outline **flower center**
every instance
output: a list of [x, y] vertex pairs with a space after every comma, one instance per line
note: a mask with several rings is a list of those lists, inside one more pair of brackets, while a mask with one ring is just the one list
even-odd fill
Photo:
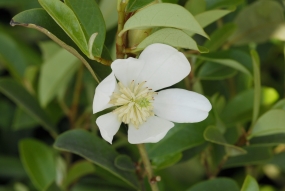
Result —
[[152, 91], [149, 88], [144, 86], [146, 82], [139, 83], [136, 85], [133, 80], [128, 87], [126, 87], [120, 82], [118, 83], [119, 87], [119, 91], [112, 94], [111, 99], [109, 103], [119, 107], [113, 111], [113, 112], [117, 114], [120, 121], [124, 122], [126, 124], [132, 124], [137, 128], [143, 123], [147, 120], [147, 118], [154, 115], [153, 110], [152, 102], [154, 98], [152, 97], [157, 93]]

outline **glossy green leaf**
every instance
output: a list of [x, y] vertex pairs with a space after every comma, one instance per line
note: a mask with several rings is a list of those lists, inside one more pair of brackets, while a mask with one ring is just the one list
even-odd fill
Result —
[[155, 1], [153, 0], [129, 0], [128, 4], [126, 8], [126, 11], [129, 12], [133, 12], [141, 8], [142, 8], [147, 5]]
[[26, 70], [28, 66], [37, 65], [41, 62], [41, 60], [39, 56], [28, 45], [22, 43], [21, 44], [19, 40], [14, 38], [6, 33], [5, 30], [0, 29], [0, 40], [1, 44], [0, 49], [0, 62], [3, 63], [10, 73], [14, 78], [20, 81], [22, 81], [23, 78]]
[[205, 11], [206, 9], [206, 4], [205, 0], [188, 0], [185, 5], [185, 8], [190, 11], [193, 15], [196, 15]]
[[77, 18], [75, 14], [69, 7], [59, 0], [38, 0], [41, 5], [56, 22], [65, 32], [76, 44], [85, 55], [89, 55], [88, 50], [87, 41], [80, 24], [80, 22]]
[[[225, 107], [223, 111], [221, 116], [224, 122], [228, 123], [229, 124], [233, 124], [239, 122], [244, 122], [250, 120], [252, 117], [253, 105], [254, 93], [254, 89], [250, 89], [240, 93], [237, 95], [231, 100], [229, 102]], [[261, 90], [261, 101], [260, 103], [261, 107], [267, 107], [271, 105], [278, 100], [278, 93], [275, 89], [271, 88], [263, 87]]]
[[23, 167], [19, 158], [18, 157], [6, 156], [2, 154], [0, 157], [0, 177], [13, 178], [25, 178], [27, 175]]
[[77, 162], [72, 165], [67, 173], [67, 174], [63, 181], [62, 186], [65, 190], [66, 189], [73, 183], [84, 176], [85, 176], [94, 172], [95, 172], [95, 168], [93, 164], [87, 161], [80, 161], [78, 162]]
[[169, 27], [186, 30], [191, 32], [196, 33], [208, 38], [207, 34], [206, 34], [202, 28], [191, 13], [185, 9], [185, 8], [175, 4], [163, 3], [155, 4], [148, 7], [138, 12], [133, 16], [129, 19], [128, 19], [119, 35], [121, 35], [128, 30], [135, 29], [147, 28], [158, 27]]
[[142, 50], [148, 46], [154, 43], [160, 43], [167, 44], [174, 47], [181, 48], [197, 50], [198, 51], [203, 52], [204, 50], [199, 49], [199, 48], [194, 40], [189, 36], [181, 30], [172, 28], [163, 28], [165, 29], [161, 29], [153, 33], [142, 41], [138, 46], [137, 45], [136, 51], [138, 51]]
[[173, 165], [178, 162], [179, 162], [182, 157], [182, 153], [175, 153], [173, 154], [168, 155], [161, 157], [157, 157], [152, 159], [152, 167], [156, 170], [165, 168]]
[[133, 172], [135, 172], [136, 166], [135, 168], [135, 163], [133, 162], [129, 156], [125, 155], [120, 155], [116, 157], [115, 162], [115, 166], [120, 169], [123, 170]]
[[254, 165], [263, 164], [267, 162], [271, 157], [272, 156], [271, 149], [270, 147], [261, 147], [251, 146], [243, 147], [243, 149], [247, 151], [247, 154], [237, 156], [229, 158], [223, 167], [225, 168], [229, 168], [242, 166], [247, 165]]
[[230, 156], [234, 156], [246, 154], [246, 151], [243, 149], [234, 145], [229, 144], [224, 137], [224, 136], [217, 127], [213, 126], [209, 126], [204, 132], [204, 136], [205, 140], [210, 141], [208, 142], [213, 142], [213, 143], [225, 146], [227, 154]]
[[122, 170], [116, 167], [114, 163], [116, 158], [119, 154], [109, 145], [105, 141], [98, 137], [93, 135], [87, 131], [81, 130], [72, 130], [64, 133], [59, 136], [54, 144], [54, 147], [60, 150], [68, 151], [79, 155], [94, 163], [99, 166], [108, 171], [131, 186], [135, 188], [139, 185], [138, 184], [135, 174], [133, 173]]
[[44, 190], [55, 180], [56, 176], [56, 171], [54, 154], [52, 150], [48, 146], [41, 142], [34, 139], [25, 139], [20, 141], [19, 147], [21, 160], [23, 164], [25, 169], [33, 183], [35, 187], [39, 190]]
[[83, 5], [82, 0], [64, 0], [65, 4], [69, 6], [72, 9], [78, 20], [84, 33], [86, 40], [88, 41], [94, 33], [98, 33], [94, 42], [92, 50], [93, 55], [97, 57], [100, 57], [104, 46], [105, 38], [106, 28], [103, 16], [98, 5], [97, 4], [95, 0], [84, 0], [84, 4]]
[[[13, 26], [17, 25], [32, 28], [38, 30], [46, 35], [61, 46], [70, 52], [74, 55], [86, 66], [91, 73], [95, 79], [97, 75], [102, 79], [109, 75], [111, 71], [110, 67], [105, 66], [95, 61], [90, 60], [86, 57], [69, 37], [57, 24], [47, 13], [44, 9], [33, 9], [22, 12], [18, 14], [12, 19], [11, 24]], [[109, 59], [105, 50], [103, 50], [102, 57], [106, 59]], [[97, 72], [92, 72], [94, 70]]]
[[195, 76], [198, 78], [202, 80], [220, 80], [229, 78], [234, 76], [237, 72], [235, 69], [219, 64], [214, 63], [206, 61], [201, 67], [199, 70], [197, 75]]
[[64, 49], [60, 49], [55, 55], [51, 57], [45, 62], [43, 64], [41, 68], [39, 82], [38, 86], [39, 94], [39, 100], [42, 106], [46, 107], [49, 102], [58, 94], [58, 92], [66, 86], [80, 65], [79, 60], [74, 56]]
[[283, 8], [280, 3], [275, 1], [261, 0], [257, 1], [246, 7], [241, 11], [240, 11], [235, 20], [237, 27], [236, 31], [229, 40], [229, 44], [242, 45], [247, 44], [251, 42], [260, 43], [264, 42], [270, 38], [273, 33], [277, 28], [280, 24], [284, 23], [284, 19]]
[[259, 191], [259, 187], [257, 181], [252, 177], [253, 176], [247, 175], [245, 180], [241, 189], [241, 191]]
[[251, 50], [252, 61], [253, 65], [254, 77], [254, 95], [253, 112], [252, 123], [256, 123], [255, 122], [258, 116], [259, 112], [261, 96], [261, 87], [260, 70], [260, 62], [259, 57], [257, 52], [253, 50]]
[[233, 33], [236, 29], [236, 25], [232, 23], [228, 23], [219, 28], [213, 32], [210, 36], [210, 38], [211, 40], [206, 41], [204, 45], [204, 46], [208, 48], [210, 52], [218, 50], [228, 39]]
[[227, 7], [236, 6], [244, 2], [244, 0], [229, 0], [231, 1], [227, 0], [204, 0], [206, 1], [207, 9], [211, 9], [222, 8]]
[[276, 109], [272, 109], [274, 110], [270, 110], [261, 116], [257, 121], [253, 127], [252, 132], [251, 130], [250, 138], [252, 137], [268, 135], [280, 133], [285, 133], [285, 112], [284, 110]]
[[14, 117], [12, 126], [13, 130], [18, 130], [25, 129], [34, 128], [34, 127], [39, 125], [38, 121], [36, 120], [26, 112], [22, 109], [21, 108], [17, 108], [15, 112], [15, 116]]
[[186, 190], [187, 191], [223, 191], [221, 190], [228, 191], [239, 191], [239, 188], [236, 182], [231, 179], [227, 178], [218, 178], [214, 179], [201, 182], [197, 184]]
[[21, 107], [28, 113], [36, 119], [39, 123], [45, 127], [47, 131], [49, 131], [54, 137], [56, 134], [56, 132], [54, 124], [51, 121], [45, 112], [40, 106], [39, 104], [34, 97], [27, 92], [22, 86], [15, 81], [9, 78], [2, 78], [0, 81], [0, 91], [12, 100], [20, 107]]
[[201, 122], [193, 124], [175, 124], [175, 127], [171, 129], [163, 139], [157, 143], [153, 144], [147, 144], [147, 150], [150, 158], [161, 157], [171, 154], [178, 153], [188, 149], [199, 145], [204, 143], [205, 141], [203, 134], [204, 131], [207, 126], [212, 124], [213, 122], [213, 118], [210, 114], [207, 119]]

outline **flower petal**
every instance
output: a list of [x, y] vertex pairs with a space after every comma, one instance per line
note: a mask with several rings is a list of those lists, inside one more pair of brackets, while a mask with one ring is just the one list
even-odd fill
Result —
[[138, 129], [132, 125], [129, 125], [128, 134], [128, 140], [131, 144], [150, 143], [154, 143], [160, 141], [166, 134], [174, 125], [173, 123], [167, 120], [160, 118], [156, 116], [151, 116], [153, 117], [148, 118], [146, 122], [141, 125]]
[[159, 91], [153, 103], [154, 111], [155, 115], [168, 120], [179, 123], [199, 122], [207, 118], [208, 114], [212, 107], [211, 104], [207, 98], [197, 93], [181, 89], [169, 89], [165, 90]]
[[[140, 73], [144, 65], [144, 61], [133, 58], [129, 57], [131, 58], [125, 59], [118, 59], [113, 62], [111, 66], [112, 69], [117, 79], [125, 86], [128, 87], [133, 79], [135, 82]], [[141, 82], [136, 82], [139, 83]]]
[[117, 115], [112, 112], [105, 114], [97, 118], [96, 123], [98, 126], [102, 137], [111, 144], [112, 144], [113, 137], [117, 132], [119, 129], [121, 122], [118, 120]]
[[147, 81], [146, 86], [153, 89], [153, 91], [161, 89], [175, 84], [180, 81], [184, 78], [189, 74], [191, 69], [190, 64], [186, 57], [180, 52], [168, 45], [162, 44], [152, 44], [145, 49], [140, 55], [139, 60], [143, 60], [145, 63], [143, 68], [137, 81]]
[[109, 105], [110, 97], [115, 90], [117, 86], [116, 78], [115, 77], [113, 72], [103, 80], [96, 88], [94, 97], [93, 102], [93, 113], [96, 113], [105, 109], [114, 106], [110, 104]]

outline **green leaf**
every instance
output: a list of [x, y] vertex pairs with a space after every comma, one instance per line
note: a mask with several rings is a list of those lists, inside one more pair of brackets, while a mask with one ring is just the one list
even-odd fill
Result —
[[134, 163], [129, 156], [125, 155], [120, 155], [116, 157], [115, 162], [115, 166], [122, 170], [133, 172], [135, 172], [135, 165]]
[[26, 112], [32, 116], [48, 131], [54, 136], [56, 136], [56, 129], [54, 125], [51, 121], [50, 119], [33, 96], [28, 93], [22, 86], [12, 79], [8, 78], [4, 78], [0, 79], [0, 91], [16, 103], [18, 106], [23, 108]]
[[20, 81], [22, 81], [23, 78], [26, 70], [28, 66], [37, 65], [42, 61], [35, 51], [33, 50], [26, 44], [21, 43], [19, 40], [13, 37], [8, 34], [3, 30], [0, 27], [0, 40], [1, 44], [0, 49], [0, 62], [4, 64], [14, 78]]
[[[110, 67], [105, 66], [95, 61], [90, 60], [86, 57], [69, 37], [57, 24], [47, 13], [44, 9], [33, 9], [22, 12], [18, 14], [12, 19], [11, 24], [13, 26], [17, 25], [32, 28], [38, 30], [46, 35], [61, 46], [70, 52], [74, 55], [87, 67], [89, 71], [95, 79], [97, 78], [95, 73], [92, 71], [95, 69], [98, 76], [102, 79], [109, 75], [111, 71]], [[110, 59], [106, 55], [106, 51], [103, 50], [102, 57], [106, 59]]]
[[213, 123], [213, 118], [210, 114], [207, 119], [202, 122], [197, 123], [193, 124], [175, 124], [175, 127], [171, 129], [163, 139], [157, 143], [153, 144], [147, 144], [147, 150], [150, 158], [161, 157], [166, 156], [170, 154], [178, 153], [193, 147], [203, 144], [205, 141], [203, 135], [205, 128]]
[[254, 79], [254, 96], [253, 111], [252, 124], [254, 124], [258, 116], [259, 112], [261, 96], [261, 87], [260, 70], [260, 62], [258, 54], [255, 50], [251, 50], [252, 61], [253, 65]]
[[95, 0], [84, 0], [84, 4], [83, 5], [82, 0], [64, 0], [65, 4], [69, 6], [72, 9], [78, 20], [84, 33], [86, 40], [89, 40], [94, 33], [98, 33], [94, 42], [92, 50], [93, 55], [97, 57], [100, 57], [104, 46], [106, 29], [105, 22], [99, 7], [96, 2]]
[[280, 133], [285, 133], [285, 111], [283, 110], [278, 109], [274, 109], [272, 110], [271, 110], [262, 115], [257, 121], [253, 127], [252, 131], [249, 137], [250, 138], [258, 136], [270, 135]]
[[142, 8], [151, 3], [155, 1], [153, 0], [129, 0], [128, 4], [126, 8], [126, 11], [129, 12], [133, 12], [141, 8]]
[[170, 154], [162, 157], [157, 157], [152, 159], [152, 167], [156, 170], [164, 169], [165, 168], [173, 165], [178, 162], [179, 162], [182, 157], [182, 153], [179, 152], [179, 153]]
[[221, 145], [225, 146], [227, 154], [230, 156], [234, 156], [246, 154], [246, 151], [243, 149], [234, 145], [229, 144], [226, 140], [223, 135], [217, 127], [213, 126], [209, 126], [204, 132], [204, 136], [205, 140]]
[[263, 136], [254, 137], [250, 139], [250, 145], [263, 146], [274, 146], [282, 144], [285, 144], [285, 133], [278, 133], [280, 134], [276, 134]]
[[83, 130], [72, 130], [64, 133], [59, 136], [54, 144], [54, 147], [60, 150], [68, 151], [79, 155], [94, 163], [99, 166], [108, 171], [128, 184], [136, 189], [138, 187], [138, 183], [135, 174], [133, 173], [122, 170], [116, 167], [114, 163], [116, 158], [119, 154], [109, 145], [99, 137], [95, 136], [88, 132]]
[[281, 109], [285, 110], [285, 99], [283, 99], [279, 101], [271, 108], [274, 109]]
[[195, 16], [195, 17], [198, 22], [203, 28], [207, 26], [215, 21], [232, 12], [232, 10], [210, 10], [212, 11], [207, 11], [199, 14]]
[[207, 9], [211, 9], [222, 8], [236, 6], [244, 2], [244, 0], [229, 0], [231, 1], [227, 0], [205, 0], [207, 5]]
[[252, 177], [253, 176], [247, 175], [245, 180], [241, 189], [241, 191], [259, 191], [259, 187], [257, 181]]
[[197, 50], [198, 51], [203, 52], [204, 50], [199, 49], [199, 48], [194, 40], [189, 36], [181, 30], [172, 28], [163, 28], [165, 29], [161, 29], [153, 33], [142, 41], [137, 47], [135, 51], [140, 51], [147, 47], [147, 46], [152, 44], [155, 43], [162, 43], [167, 44], [174, 47], [181, 48]]
[[19, 108], [17, 108], [15, 114], [13, 121], [12, 128], [17, 131], [17, 130], [33, 128], [38, 125], [39, 125], [37, 120], [36, 120], [31, 116], [24, 111], [23, 109]]
[[88, 48], [86, 38], [81, 27], [80, 23], [75, 14], [69, 7], [59, 0], [38, 0], [41, 5], [56, 22], [65, 32], [76, 44], [85, 55], [89, 55], [88, 50]]
[[229, 168], [242, 166], [249, 165], [254, 165], [263, 164], [267, 162], [271, 157], [272, 156], [271, 149], [270, 147], [261, 147], [251, 146], [243, 147], [243, 149], [247, 151], [247, 154], [237, 156], [233, 157], [230, 157], [227, 161], [224, 166], [224, 168]]
[[247, 44], [251, 42], [260, 43], [267, 41], [280, 24], [284, 23], [284, 19], [283, 8], [280, 3], [275, 1], [261, 0], [255, 2], [241, 10], [235, 19], [235, 22], [237, 26], [237, 30], [236, 31], [229, 40], [229, 44], [240, 45]]
[[231, 179], [227, 178], [218, 178], [214, 179], [201, 182], [197, 184], [186, 190], [187, 191], [223, 191], [221, 190], [228, 191], [239, 191], [239, 188], [236, 182]]
[[188, 0], [185, 5], [185, 8], [190, 11], [193, 15], [196, 15], [205, 11], [206, 9], [206, 4], [205, 0]]
[[155, 4], [148, 7], [138, 12], [129, 19], [127, 21], [124, 26], [123, 30], [118, 34], [121, 35], [128, 30], [135, 29], [149, 28], [156, 27], [169, 27], [186, 30], [191, 32], [196, 33], [208, 38], [208, 36], [196, 20], [192, 14], [185, 9], [185, 8], [175, 4], [163, 3]]
[[39, 190], [43, 190], [47, 187], [55, 180], [56, 176], [56, 170], [54, 154], [52, 150], [48, 146], [41, 142], [34, 139], [25, 139], [20, 141], [19, 147], [21, 160], [23, 164], [25, 169], [33, 183], [35, 187]]
[[233, 33], [236, 29], [236, 25], [233, 23], [228, 23], [219, 28], [213, 32], [210, 36], [210, 38], [211, 40], [206, 41], [204, 45], [204, 46], [208, 48], [210, 52], [212, 52], [218, 50], [228, 39]]
[[108, 1], [100, 1], [100, 5], [99, 3], [100, 9], [104, 18], [105, 23], [106, 25], [106, 29], [107, 31], [112, 28], [116, 26], [118, 21], [117, 5], [117, 1], [111, 2], [111, 3]]
[[42, 41], [44, 42], [39, 42], [39, 46], [41, 50], [42, 56], [44, 62], [48, 61], [50, 57], [54, 56], [57, 52], [61, 50], [61, 47], [59, 45], [52, 41]]
[[[228, 124], [234, 124], [240, 122], [245, 122], [250, 120], [252, 116], [253, 107], [254, 91], [253, 89], [249, 89], [240, 93], [237, 95], [231, 100], [229, 102], [225, 107], [221, 115], [221, 119]], [[267, 107], [271, 105], [278, 100], [278, 94], [276, 90], [272, 88], [263, 87], [261, 90], [261, 101], [260, 103], [261, 107]]]
[[206, 61], [201, 67], [199, 70], [197, 75], [195, 76], [198, 78], [202, 80], [220, 80], [229, 78], [234, 76], [237, 72], [235, 69], [219, 64], [214, 63]]
[[64, 189], [65, 190], [73, 183], [84, 176], [85, 176], [94, 172], [95, 170], [95, 168], [93, 164], [87, 161], [81, 161], [74, 163], [70, 168], [67, 174], [62, 183], [62, 186]]
[[57, 184], [55, 183], [57, 182], [53, 182], [45, 188], [44, 191], [61, 191], [61, 190]]
[[1, 154], [0, 159], [0, 169], [1, 167], [0, 173], [0, 177], [9, 178], [14, 178], [21, 179], [27, 177], [26, 173], [21, 163], [21, 162], [18, 157], [6, 156], [5, 155]]
[[79, 60], [74, 56], [64, 49], [61, 49], [55, 54], [51, 57], [45, 62], [43, 64], [41, 68], [38, 87], [39, 93], [39, 100], [42, 106], [46, 107], [49, 102], [58, 94], [61, 89], [65, 88], [65, 87], [71, 79], [80, 65]]
[[251, 74], [246, 67], [237, 61], [232, 59], [220, 58], [216, 58], [212, 57], [213, 54], [210, 55], [212, 56], [208, 55], [198, 56], [199, 59], [212, 62], [215, 63], [221, 64], [232, 68], [244, 73], [250, 76], [251, 76]]

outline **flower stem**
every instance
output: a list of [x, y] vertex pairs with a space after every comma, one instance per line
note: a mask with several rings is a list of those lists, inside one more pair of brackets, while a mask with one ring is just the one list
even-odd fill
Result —
[[151, 165], [145, 148], [144, 144], [139, 144], [137, 145], [141, 156], [142, 162], [143, 162], [147, 177], [148, 177], [148, 181], [150, 185], [152, 191], [159, 191], [157, 184], [157, 180], [158, 181], [153, 175], [153, 173]]
[[124, 26], [125, 20], [125, 9], [128, 2], [128, 0], [119, 0], [118, 3], [117, 7], [118, 15], [118, 28], [117, 32], [116, 47], [116, 55], [117, 59], [125, 58], [124, 57], [124, 52], [123, 54], [124, 46], [124, 35], [119, 36], [118, 34], [122, 31]]

